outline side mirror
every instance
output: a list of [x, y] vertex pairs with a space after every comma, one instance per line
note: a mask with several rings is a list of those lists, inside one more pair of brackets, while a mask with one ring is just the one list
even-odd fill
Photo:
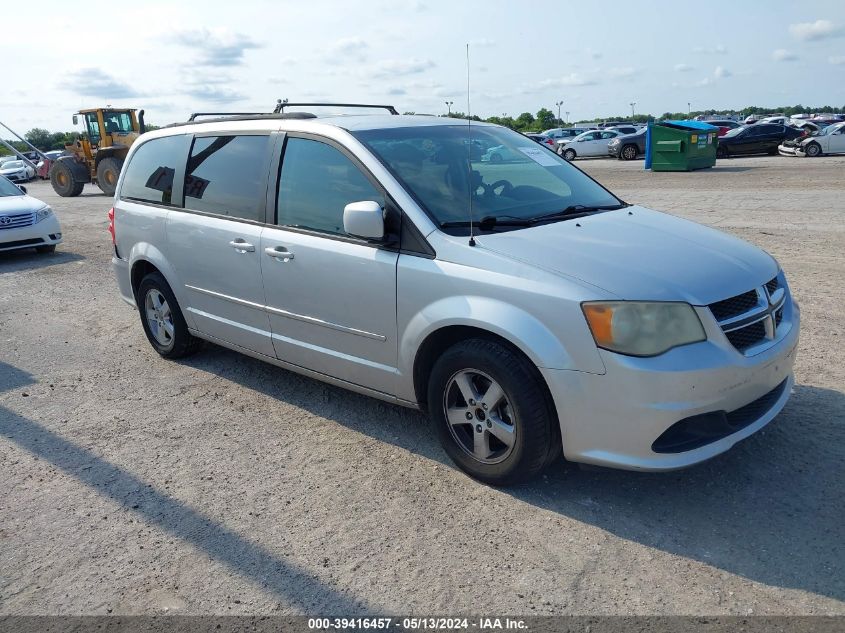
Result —
[[72, 117], [73, 126], [78, 124], [78, 116], [74, 114]]
[[381, 205], [374, 201], [360, 201], [351, 203], [345, 206], [343, 217], [344, 231], [350, 235], [367, 239], [379, 240], [384, 238], [384, 217]]
[[18, 185], [18, 188], [24, 193], [22, 194], [27, 194], [27, 190], [25, 186], [21, 185]]

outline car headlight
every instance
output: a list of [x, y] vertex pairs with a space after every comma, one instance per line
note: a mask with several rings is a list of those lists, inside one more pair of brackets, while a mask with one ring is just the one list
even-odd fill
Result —
[[35, 224], [51, 216], [53, 212], [50, 206], [45, 206], [45, 207], [36, 211], [35, 220]]
[[608, 302], [587, 302], [582, 304], [582, 308], [597, 346], [601, 348], [631, 356], [657, 356], [675, 347], [706, 340], [704, 329], [694, 309], [689, 304], [680, 302], [646, 302], [612, 301]]
[[614, 139], [610, 141], [609, 145], [611, 146], [615, 146], [619, 144], [620, 142], [620, 140], [618, 139]]

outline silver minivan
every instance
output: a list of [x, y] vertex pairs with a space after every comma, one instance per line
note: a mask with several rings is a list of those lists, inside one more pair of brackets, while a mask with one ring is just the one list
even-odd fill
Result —
[[[721, 232], [625, 202], [571, 164], [522, 135], [499, 126], [432, 117], [363, 114], [322, 117], [293, 113], [226, 117], [180, 124], [145, 134], [133, 145], [119, 180], [109, 226], [114, 242], [113, 264], [122, 298], [137, 309], [148, 340], [161, 356], [174, 359], [195, 352], [204, 339], [294, 371], [388, 401], [426, 411], [447, 453], [463, 471], [485, 482], [504, 485], [532, 477], [562, 454], [571, 461], [638, 470], [670, 470], [710, 459], [768, 424], [789, 399], [800, 315], [778, 263], [761, 249]], [[473, 146], [504, 146], [508, 160], [484, 163]]]

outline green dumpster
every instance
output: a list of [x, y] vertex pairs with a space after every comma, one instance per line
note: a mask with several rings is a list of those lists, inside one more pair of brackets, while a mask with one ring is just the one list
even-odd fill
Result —
[[718, 140], [718, 128], [701, 121], [664, 121], [650, 125], [647, 135], [646, 169], [650, 168], [654, 171], [688, 171], [712, 167], [715, 165]]

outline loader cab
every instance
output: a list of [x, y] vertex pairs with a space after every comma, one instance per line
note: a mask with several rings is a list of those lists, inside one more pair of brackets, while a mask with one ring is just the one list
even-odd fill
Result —
[[[114, 145], [122, 145], [129, 146], [139, 134], [139, 124], [134, 109], [94, 109], [79, 111], [86, 135], [92, 149], [104, 148]], [[78, 124], [79, 120], [78, 116], [74, 115], [74, 124]]]

